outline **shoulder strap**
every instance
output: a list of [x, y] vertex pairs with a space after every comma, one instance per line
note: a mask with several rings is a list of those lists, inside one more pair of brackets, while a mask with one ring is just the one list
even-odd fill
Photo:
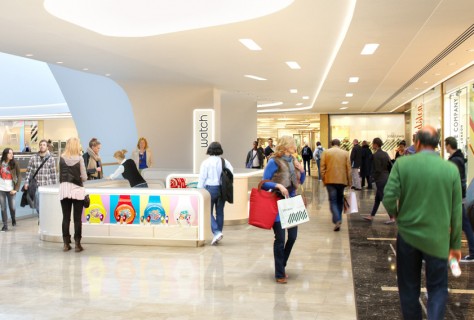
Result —
[[48, 161], [51, 156], [47, 156], [43, 161], [36, 171], [32, 178], [33, 179], [35, 178], [39, 171], [45, 163], [47, 161]]
[[225, 166], [225, 162], [224, 158], [221, 157], [222, 167], [222, 172], [224, 170]]

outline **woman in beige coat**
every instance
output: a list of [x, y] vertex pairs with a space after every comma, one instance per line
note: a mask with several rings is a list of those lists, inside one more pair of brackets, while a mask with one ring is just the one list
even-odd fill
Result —
[[147, 140], [143, 137], [141, 137], [138, 141], [137, 145], [137, 149], [132, 153], [132, 158], [135, 162], [141, 174], [142, 169], [151, 168], [153, 163], [152, 157], [152, 153], [148, 146]]

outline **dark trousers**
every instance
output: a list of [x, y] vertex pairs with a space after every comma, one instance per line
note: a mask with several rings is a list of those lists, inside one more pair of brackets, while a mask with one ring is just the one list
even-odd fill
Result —
[[361, 175], [361, 187], [363, 188], [365, 185], [365, 181], [367, 181], [367, 183], [368, 189], [372, 189], [372, 186], [371, 179], [370, 175]]
[[466, 209], [464, 204], [463, 203], [462, 210], [462, 214], [463, 218], [462, 223], [462, 229], [465, 234], [468, 244], [469, 250], [469, 254], [470, 256], [474, 256], [474, 235], [471, 223], [467, 215]]
[[305, 173], [307, 172], [307, 175], [310, 176], [311, 174], [311, 168], [310, 170], [311, 164], [311, 159], [303, 159], [303, 161]]
[[321, 180], [322, 180], [322, 178], [320, 170], [320, 161], [322, 160], [318, 159], [317, 158], [316, 162], [318, 170], [318, 179]]
[[71, 236], [69, 231], [71, 216], [71, 209], [73, 209], [74, 231], [74, 239], [76, 242], [80, 242], [82, 235], [82, 222], [81, 220], [84, 202], [83, 200], [78, 200], [67, 198], [61, 199], [61, 205], [63, 216], [62, 227], [63, 239], [65, 243], [70, 241]]
[[[221, 186], [205, 186], [206, 190], [210, 193], [211, 197], [211, 229], [214, 235], [222, 233], [224, 224], [224, 209], [225, 203], [222, 199], [221, 194]], [[215, 212], [215, 218], [214, 215], [214, 210]]]
[[291, 252], [293, 246], [296, 240], [297, 236], [298, 226], [291, 228], [287, 229], [288, 233], [288, 238], [285, 245], [285, 229], [282, 229], [281, 222], [274, 222], [273, 229], [275, 237], [274, 244], [274, 252], [275, 274], [275, 278], [285, 278], [285, 268]]
[[332, 222], [335, 224], [342, 220], [342, 215], [344, 199], [344, 191], [345, 185], [341, 184], [327, 184], [326, 187], [327, 188], [330, 207], [330, 210], [332, 214]]
[[371, 214], [371, 216], [375, 216], [381, 202], [382, 202], [384, 195], [384, 188], [387, 182], [386, 180], [382, 181], [376, 181], [376, 192], [374, 205]]
[[421, 306], [419, 301], [421, 284], [421, 277], [422, 259], [425, 263], [426, 285], [428, 293], [428, 304], [427, 309], [428, 315], [428, 319], [444, 319], [445, 310], [448, 293], [447, 283], [448, 281], [448, 266], [447, 259], [436, 258], [425, 253], [413, 247], [404, 241], [399, 233], [397, 240], [397, 277], [401, 306], [404, 319], [417, 320], [422, 318], [422, 313]]

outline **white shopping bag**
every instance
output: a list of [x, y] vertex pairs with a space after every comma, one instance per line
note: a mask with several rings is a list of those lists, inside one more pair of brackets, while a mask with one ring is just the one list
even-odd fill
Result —
[[354, 191], [351, 191], [350, 194], [350, 213], [358, 213], [358, 202], [356, 194]]
[[303, 201], [302, 195], [300, 195], [290, 198], [282, 199], [277, 201], [278, 209], [279, 214], [282, 228], [285, 229], [290, 228], [303, 223], [309, 221], [309, 216]]

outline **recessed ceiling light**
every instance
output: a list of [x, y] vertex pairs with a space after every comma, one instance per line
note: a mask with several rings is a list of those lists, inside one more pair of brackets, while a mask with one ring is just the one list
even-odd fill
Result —
[[59, 64], [63, 64], [63, 62], [61, 61], [59, 61], [55, 63]]
[[353, 93], [346, 93], [346, 95], [344, 96], [349, 97], [353, 97]]
[[340, 103], [344, 105], [350, 103], [347, 101], [343, 101]]
[[296, 89], [290, 89], [290, 93], [296, 93], [299, 91]]
[[296, 106], [300, 106], [304, 104], [302, 103], [297, 103]]
[[86, 68], [83, 68], [83, 71], [88, 71], [90, 69]]
[[292, 69], [301, 69], [300, 65], [295, 61], [287, 61], [286, 64]]
[[448, 66], [452, 66], [456, 65], [456, 62], [452, 62], [448, 63]]
[[30, 53], [24, 55], [27, 57], [33, 57], [34, 55]]
[[250, 50], [255, 51], [260, 51], [262, 50], [260, 46], [255, 42], [251, 39], [239, 39], [240, 42], [246, 47]]
[[350, 77], [349, 80], [350, 83], [357, 83], [359, 81], [359, 77]]
[[256, 80], [262, 81], [266, 81], [268, 79], [260, 77], [253, 75], [244, 75], [245, 77]]
[[379, 46], [379, 44], [372, 43], [374, 44], [366, 44], [361, 52], [361, 55], [372, 55], [376, 51]]
[[470, 53], [474, 53], [474, 48], [473, 48], [466, 50], [466, 51]]
[[422, 82], [425, 84], [426, 84], [430, 83], [427, 81]]
[[267, 107], [271, 107], [278, 106], [283, 104], [283, 102], [279, 101], [277, 102], [273, 102], [257, 104], [257, 107], [262, 108]]
[[309, 96], [303, 96], [302, 99], [304, 100], [308, 100], [309, 98]]
[[104, 75], [106, 76], [107, 77], [111, 76], [112, 75], [108, 73]]
[[347, 107], [342, 107], [338, 109], [343, 110], [348, 109], [348, 107]]
[[436, 76], [440, 76], [442, 74], [438, 73], [433, 74]]

